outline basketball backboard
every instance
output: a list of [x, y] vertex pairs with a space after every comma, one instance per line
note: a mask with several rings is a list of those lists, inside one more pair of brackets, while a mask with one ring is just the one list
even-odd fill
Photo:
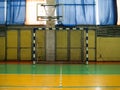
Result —
[[[38, 3], [37, 6], [37, 20], [40, 21], [54, 21], [56, 24], [57, 20], [58, 22], [63, 21], [63, 13], [64, 11], [63, 4], [54, 4], [50, 5], [52, 4]], [[57, 14], [59, 9], [60, 13], [61, 11], [61, 15], [59, 15]]]

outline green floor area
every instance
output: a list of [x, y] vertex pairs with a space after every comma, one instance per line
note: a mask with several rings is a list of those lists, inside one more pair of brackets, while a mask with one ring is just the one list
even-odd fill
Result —
[[0, 74], [61, 74], [59, 73], [66, 74], [120, 74], [120, 65], [118, 64], [92, 64], [88, 65], [76, 64], [72, 65], [72, 64], [67, 65], [65, 64], [59, 64], [61, 65], [57, 64], [38, 64], [34, 65], [30, 64], [0, 64]]

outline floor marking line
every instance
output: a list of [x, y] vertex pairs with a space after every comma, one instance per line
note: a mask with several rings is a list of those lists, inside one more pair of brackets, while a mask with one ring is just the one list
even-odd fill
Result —
[[60, 66], [60, 79], [59, 86], [62, 87], [62, 63]]
[[[120, 74], [87, 74], [89, 73], [85, 74], [79, 74], [81, 73], [74, 74], [70, 74], [72, 73], [66, 74], [67, 73], [64, 74], [62, 69], [62, 75], [67, 75], [71, 76], [72, 75], [82, 75], [87, 76], [87, 75], [100, 76], [120, 76]], [[20, 73], [21, 74], [17, 73], [19, 74], [14, 74], [10, 73], [12, 74], [4, 73], [0, 73], [0, 75], [34, 75], [32, 74], [26, 74], [22, 73], [24, 74]], [[33, 74], [37, 76], [38, 75], [46, 75], [46, 76], [50, 75], [50, 76], [54, 75], [59, 76], [59, 73], [55, 74], [47, 73], [48, 74], [42, 73], [44, 74], [40, 74], [36, 73], [38, 74]]]
[[[58, 86], [0, 86], [0, 88], [61, 88]], [[99, 88], [97, 87], [104, 88], [120, 88], [120, 86], [62, 86], [62, 88]]]

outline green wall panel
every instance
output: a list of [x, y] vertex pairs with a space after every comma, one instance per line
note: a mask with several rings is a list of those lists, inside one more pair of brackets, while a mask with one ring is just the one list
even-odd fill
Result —
[[95, 31], [93, 30], [91, 30], [87, 33], [89, 33], [89, 42], [88, 40], [89, 47], [95, 47]]
[[21, 60], [31, 60], [31, 49], [21, 49]]
[[36, 31], [36, 37], [37, 47], [45, 47], [45, 30], [40, 30]]
[[67, 31], [63, 30], [58, 30], [60, 31], [56, 31], [56, 60], [68, 60], [67, 57], [68, 59], [67, 54], [67, 46], [68, 42], [67, 39], [68, 35], [67, 37]]
[[18, 35], [17, 37], [18, 33], [17, 35], [17, 30], [8, 30], [7, 33], [7, 47], [17, 47], [18, 41]]
[[56, 52], [57, 52], [56, 55], [56, 60], [68, 60], [67, 57], [67, 49], [57, 49]]
[[81, 49], [71, 49], [70, 52], [70, 60], [81, 60]]
[[81, 31], [71, 30], [70, 33], [70, 60], [81, 60]]
[[31, 43], [32, 39], [31, 41], [32, 36], [31, 35], [31, 31], [29, 30], [21, 30], [20, 33], [20, 41], [21, 39], [20, 43], [21, 43], [20, 47], [31, 47]]
[[17, 52], [18, 44], [18, 31], [16, 30], [8, 30], [7, 33], [7, 60], [17, 60], [18, 55], [17, 57], [18, 54]]
[[32, 39], [31, 41], [32, 37], [31, 30], [21, 30], [20, 33], [20, 48], [21, 46], [20, 50], [21, 48], [20, 53], [20, 59], [23, 60], [31, 60], [31, 54], [32, 50], [31, 52]]
[[89, 61], [95, 61], [95, 49], [89, 49]]
[[37, 56], [37, 60], [42, 61], [40, 60], [45, 60], [45, 52], [46, 48], [45, 50], [46, 46], [45, 43], [46, 45], [46, 33], [45, 32], [47, 31], [43, 30], [39, 30], [37, 31], [36, 32], [36, 39], [37, 51], [36, 49]]
[[95, 42], [96, 39], [95, 34], [95, 30], [89, 30], [88, 35], [89, 33], [89, 38], [88, 42], [89, 46], [89, 61], [95, 61], [96, 57], [95, 59], [95, 51], [96, 45], [95, 47], [96, 43], [95, 45], [96, 41]]
[[0, 60], [5, 60], [5, 37], [0, 37]]
[[43, 48], [38, 48], [36, 52], [37, 52], [37, 59], [41, 61], [41, 60], [45, 60], [45, 49]]
[[17, 49], [16, 49], [10, 48], [12, 49], [7, 49], [7, 60], [17, 60]]
[[70, 47], [81, 47], [81, 31], [77, 31], [73, 30], [74, 31], [70, 31]]
[[64, 31], [60, 30], [58, 31], [56, 31], [56, 47], [65, 48], [67, 48], [67, 31], [62, 30]]

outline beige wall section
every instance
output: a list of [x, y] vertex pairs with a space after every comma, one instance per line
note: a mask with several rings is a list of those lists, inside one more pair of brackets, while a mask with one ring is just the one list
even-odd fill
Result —
[[97, 40], [97, 61], [120, 61], [120, 37], [98, 37]]
[[55, 30], [46, 30], [46, 61], [55, 61]]
[[21, 48], [20, 53], [21, 51], [20, 56], [21, 60], [31, 60], [31, 54], [32, 56], [31, 51], [31, 44], [32, 44], [31, 40], [32, 42], [31, 37], [32, 37], [31, 34], [31, 30], [21, 30], [20, 33], [20, 46]]
[[17, 30], [8, 30], [7, 33], [7, 60], [17, 60], [17, 52], [18, 38], [18, 34]]
[[5, 37], [0, 37], [0, 60], [5, 60]]

